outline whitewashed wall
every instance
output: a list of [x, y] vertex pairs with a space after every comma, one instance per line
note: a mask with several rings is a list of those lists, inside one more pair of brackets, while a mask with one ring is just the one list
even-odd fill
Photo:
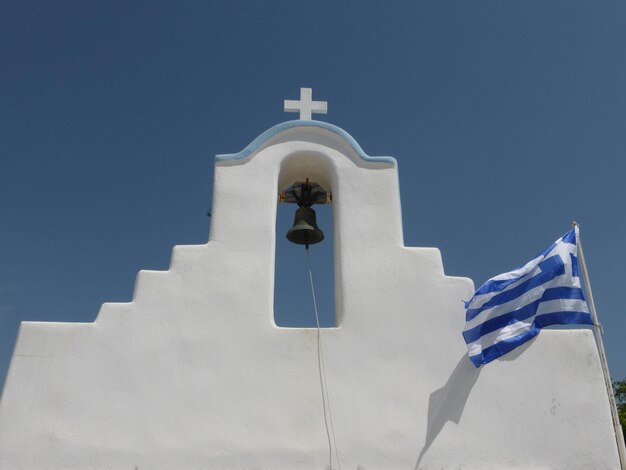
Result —
[[593, 336], [589, 330], [545, 331], [524, 347], [477, 371], [466, 358], [461, 332], [465, 320], [461, 300], [470, 298], [474, 288], [470, 279], [445, 276], [438, 249], [403, 247], [397, 168], [394, 159], [367, 157], [349, 135], [334, 126], [314, 121], [290, 121], [268, 130], [239, 154], [217, 157], [211, 234], [207, 245], [174, 247], [169, 271], [140, 271], [132, 302], [104, 304], [94, 324], [24, 322], [20, 331], [0, 405], [0, 469], [325, 469], [328, 457], [316, 363], [315, 330], [276, 328], [273, 315], [276, 196], [278, 189], [307, 177], [333, 191], [337, 328], [324, 330], [327, 375], [342, 469], [619, 469], [608, 404]]

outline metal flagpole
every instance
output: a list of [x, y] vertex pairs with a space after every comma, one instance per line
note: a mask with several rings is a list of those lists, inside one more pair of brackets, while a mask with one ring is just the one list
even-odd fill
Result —
[[579, 234], [579, 225], [575, 222], [571, 223], [576, 231], [576, 240], [581, 271], [584, 281], [589, 309], [592, 315], [594, 329], [593, 329], [598, 349], [602, 367], [605, 384], [609, 397], [609, 401], [610, 407], [622, 470], [626, 470], [626, 447], [623, 432], [619, 420], [611, 378], [609, 373], [605, 350], [602, 338], [603, 331], [600, 323], [599, 323], [586, 264], [581, 240]]

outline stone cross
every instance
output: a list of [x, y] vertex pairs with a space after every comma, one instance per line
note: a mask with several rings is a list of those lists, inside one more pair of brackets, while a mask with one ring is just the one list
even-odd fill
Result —
[[312, 120], [312, 113], [325, 114], [327, 113], [327, 101], [312, 101], [312, 88], [300, 88], [300, 100], [284, 100], [284, 112], [300, 112], [300, 120]]

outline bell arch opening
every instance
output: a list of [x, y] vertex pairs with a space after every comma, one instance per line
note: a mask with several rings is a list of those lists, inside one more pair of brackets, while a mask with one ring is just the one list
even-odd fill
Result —
[[[274, 321], [276, 326], [284, 328], [313, 328], [317, 326], [309, 275], [309, 258], [311, 266], [315, 291], [318, 315], [321, 328], [332, 328], [338, 326], [335, 302], [334, 239], [332, 199], [333, 177], [330, 162], [322, 155], [310, 153], [301, 153], [286, 158], [281, 166], [278, 185], [276, 220], [275, 271], [274, 288]], [[321, 236], [324, 240], [318, 241]]]

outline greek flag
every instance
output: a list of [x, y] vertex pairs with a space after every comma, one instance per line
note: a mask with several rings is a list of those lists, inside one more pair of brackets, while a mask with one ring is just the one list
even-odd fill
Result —
[[554, 324], [592, 324], [591, 316], [584, 298], [578, 273], [577, 246], [578, 227], [575, 227], [549, 247], [545, 251], [522, 267], [510, 272], [499, 275], [489, 280], [479, 288], [466, 304], [466, 324], [463, 335], [468, 347], [469, 358], [476, 367], [488, 363], [512, 350], [537, 335], [542, 327]]

